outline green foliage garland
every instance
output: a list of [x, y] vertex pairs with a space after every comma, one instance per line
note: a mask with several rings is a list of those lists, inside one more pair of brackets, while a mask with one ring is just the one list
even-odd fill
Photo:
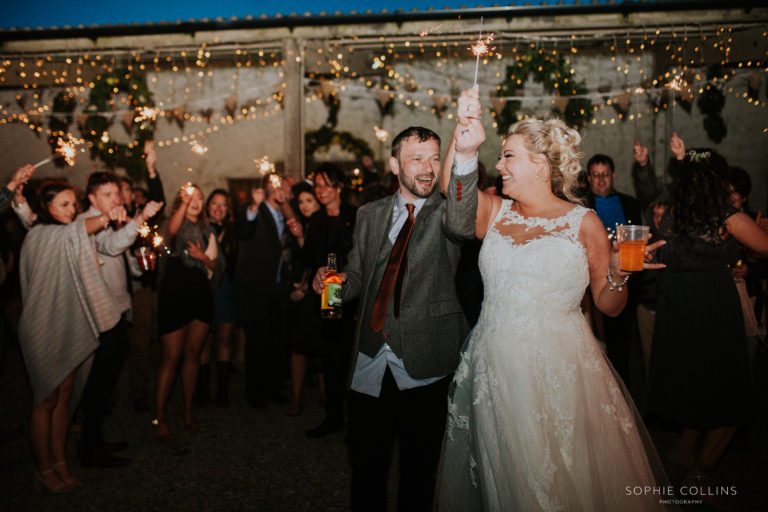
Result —
[[370, 155], [373, 153], [371, 148], [365, 140], [358, 138], [352, 133], [345, 131], [336, 131], [335, 129], [338, 123], [338, 114], [340, 107], [340, 100], [335, 92], [329, 95], [328, 100], [329, 111], [327, 120], [319, 129], [305, 132], [305, 157], [307, 169], [315, 167], [314, 154], [317, 150], [328, 147], [333, 144], [338, 144], [341, 148], [354, 154], [357, 159], [361, 159], [365, 154]]
[[[727, 128], [724, 120], [721, 114], [725, 104], [725, 96], [720, 89], [710, 84], [705, 86], [703, 93], [699, 97], [697, 103], [699, 109], [704, 116], [703, 125], [708, 137], [715, 143], [719, 143], [724, 139], [727, 134]], [[707, 76], [708, 79], [723, 76], [724, 72], [720, 66], [713, 66], [708, 69]]]
[[[152, 139], [155, 120], [145, 119], [136, 124], [132, 123], [126, 128], [133, 142], [126, 145], [110, 140], [106, 143], [101, 140], [102, 134], [108, 130], [113, 120], [99, 114], [88, 116], [82, 135], [89, 145], [92, 156], [98, 158], [109, 168], [124, 167], [129, 176], [138, 179], [144, 178], [146, 172], [143, 149], [145, 142]], [[114, 110], [114, 96], [118, 93], [126, 93], [128, 109], [139, 109], [153, 106], [152, 95], [143, 76], [133, 74], [126, 69], [119, 69], [111, 73], [97, 76], [90, 93], [85, 113], [102, 113]]]
[[[574, 74], [563, 56], [559, 54], [555, 55], [547, 54], [544, 50], [532, 48], [517, 61], [515, 65], [507, 66], [507, 79], [500, 84], [499, 96], [504, 97], [515, 96], [517, 91], [523, 89], [530, 74], [536, 82], [542, 83], [547, 92], [554, 95], [558, 93], [562, 97], [587, 94], [588, 90], [583, 80], [578, 82], [573, 78]], [[570, 126], [579, 129], [585, 127], [593, 116], [593, 104], [589, 98], [574, 98], [569, 101], [565, 111], [561, 114], [554, 106], [552, 112], [563, 118], [564, 122]], [[499, 134], [504, 135], [510, 126], [517, 121], [517, 114], [522, 102], [515, 100], [507, 100], [503, 109], [497, 117], [497, 130]]]

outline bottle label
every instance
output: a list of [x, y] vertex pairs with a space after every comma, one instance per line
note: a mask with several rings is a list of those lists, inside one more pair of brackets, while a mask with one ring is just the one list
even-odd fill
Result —
[[338, 307], [342, 306], [342, 285], [337, 283], [328, 283], [327, 287], [328, 293], [327, 298], [327, 302], [329, 307]]

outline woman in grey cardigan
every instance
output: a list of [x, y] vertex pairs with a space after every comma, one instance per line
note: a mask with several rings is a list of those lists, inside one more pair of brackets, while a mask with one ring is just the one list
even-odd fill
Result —
[[37, 202], [37, 223], [29, 232], [22, 247], [20, 261], [20, 279], [23, 307], [19, 328], [19, 339], [33, 393], [33, 406], [30, 423], [30, 434], [37, 467], [35, 474], [35, 485], [53, 493], [66, 493], [82, 483], [70, 474], [65, 458], [65, 446], [70, 414], [70, 403], [75, 404], [87, 377], [92, 354], [98, 345], [98, 333], [112, 328], [120, 318], [99, 271], [98, 259], [88, 236], [104, 228], [112, 221], [126, 221], [125, 209], [119, 207], [99, 216], [73, 222], [77, 211], [75, 191], [67, 183], [51, 182], [41, 188]]

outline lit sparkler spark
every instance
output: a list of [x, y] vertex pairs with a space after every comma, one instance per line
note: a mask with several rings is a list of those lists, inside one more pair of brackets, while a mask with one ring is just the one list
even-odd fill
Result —
[[388, 131], [377, 126], [374, 126], [374, 129], [375, 135], [377, 139], [378, 140], [382, 142], [386, 141], [389, 137]]
[[187, 194], [191, 196], [194, 192], [195, 191], [195, 187], [191, 182], [187, 182], [182, 188], [184, 189]]
[[138, 234], [143, 238], [145, 238], [149, 235], [151, 230], [148, 224], [144, 223], [138, 230]]
[[476, 65], [473, 86], [477, 86], [477, 79], [480, 56], [488, 54], [493, 49], [489, 45], [493, 40], [494, 34], [490, 33], [484, 38], [482, 34], [482, 29], [483, 19], [481, 16], [480, 23], [480, 32], [477, 41], [469, 48], [476, 57]]
[[156, 248], [161, 246], [164, 242], [164, 238], [160, 235], [156, 233], [153, 238], [152, 241], [154, 247]]
[[103, 135], [100, 137], [101, 142], [105, 143], [105, 144], [109, 142], [110, 138], [108, 133], [109, 132], [105, 131], [101, 134]]
[[665, 85], [671, 89], [675, 91], [680, 92], [685, 84], [685, 83], [681, 76], [679, 75], [675, 75], [671, 81], [667, 84]]
[[139, 122], [147, 119], [151, 119], [152, 121], [156, 120], [159, 110], [155, 108], [146, 106], [137, 111], [137, 115], [134, 120], [135, 122]]
[[281, 188], [282, 184], [282, 179], [279, 175], [275, 174], [271, 174], [269, 177], [270, 182], [272, 186], [276, 189]]
[[421, 37], [425, 37], [434, 32], [440, 29], [443, 25], [444, 24], [441, 24], [426, 30], [419, 31], [418, 35]]
[[637, 87], [634, 92], [637, 95], [645, 93], [645, 89], [642, 87]]
[[470, 48], [474, 55], [478, 57], [488, 54], [492, 50], [496, 47], [490, 47], [494, 37], [494, 33], [490, 33], [483, 39], [481, 35], [478, 39]]
[[208, 150], [209, 149], [205, 146], [204, 146], [197, 142], [194, 142], [190, 143], [191, 147], [191, 151], [197, 155], [201, 155], [205, 154]]
[[270, 163], [268, 156], [265, 156], [260, 159], [255, 159], [254, 161], [258, 166], [259, 172], [262, 176], [275, 171], [274, 164]]
[[61, 156], [69, 166], [74, 166], [75, 161], [75, 157], [76, 151], [74, 142], [70, 140], [65, 141], [65, 140], [60, 138], [58, 141], [58, 146], [56, 151], [60, 157]]
[[[75, 156], [76, 152], [75, 148], [76, 142], [72, 140], [66, 140], [59, 138], [55, 151], [58, 157], [60, 157], [64, 159], [67, 165], [73, 166], [75, 162]], [[38, 168], [43, 165], [52, 161], [55, 157], [51, 156], [33, 165], [34, 168]]]

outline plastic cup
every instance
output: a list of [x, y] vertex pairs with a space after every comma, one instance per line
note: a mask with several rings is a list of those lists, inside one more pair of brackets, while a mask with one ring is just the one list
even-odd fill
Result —
[[637, 225], [618, 225], [616, 230], [619, 247], [620, 270], [625, 271], [642, 271], [644, 263], [644, 254], [649, 231], [649, 226]]

